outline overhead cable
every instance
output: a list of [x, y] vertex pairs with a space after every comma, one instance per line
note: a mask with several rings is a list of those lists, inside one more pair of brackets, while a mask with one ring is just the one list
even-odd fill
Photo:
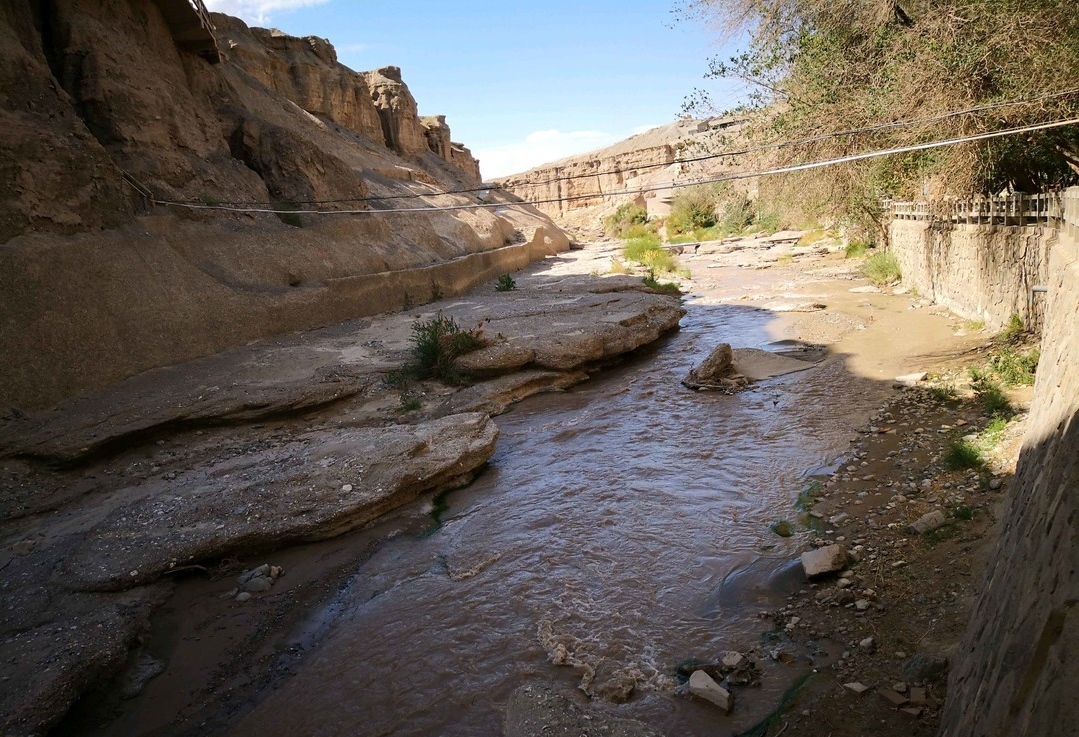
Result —
[[243, 213], [262, 213], [280, 215], [357, 215], [460, 211], [470, 209], [493, 209], [524, 205], [550, 204], [596, 198], [632, 195], [709, 184], [790, 173], [897, 154], [925, 150], [1079, 124], [1079, 118], [1062, 120], [930, 142], [855, 154], [831, 159], [754, 171], [730, 173], [714, 177], [681, 182], [671, 182], [626, 190], [514, 202], [470, 203], [442, 206], [390, 209], [357, 209], [335, 210], [281, 209], [204, 204], [150, 198], [154, 204], [197, 210], [210, 210]]
[[[658, 162], [637, 165], [632, 168], [639, 171], [731, 157], [737, 157], [777, 149], [794, 148], [826, 140], [939, 122], [957, 117], [1079, 94], [1078, 88], [988, 104], [949, 112], [927, 117], [885, 123], [822, 134], [802, 139], [775, 142], [747, 148], [709, 153], [668, 162]], [[445, 195], [482, 193], [494, 189], [501, 190], [505, 189], [502, 185], [490, 184], [483, 186], [428, 192], [332, 199], [293, 200], [293, 205], [316, 205], [392, 201]], [[530, 182], [528, 186], [543, 186], [560, 182], [617, 174], [619, 169], [562, 175], [535, 182]], [[268, 201], [229, 201], [223, 204], [238, 206], [269, 207], [275, 203]], [[193, 205], [203, 204], [189, 200], [180, 202]]]

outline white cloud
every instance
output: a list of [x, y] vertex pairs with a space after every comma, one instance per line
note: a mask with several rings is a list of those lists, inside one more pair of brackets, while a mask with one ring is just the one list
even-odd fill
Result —
[[542, 164], [607, 146], [618, 141], [620, 137], [606, 132], [585, 130], [564, 132], [556, 129], [533, 131], [520, 141], [491, 147], [480, 146], [473, 149], [473, 153], [480, 160], [481, 172], [486, 180], [510, 174], [522, 172]]
[[264, 25], [272, 21], [272, 14], [278, 12], [288, 12], [301, 8], [325, 4], [331, 0], [206, 0], [207, 7], [212, 11], [224, 13], [239, 17], [249, 24]]

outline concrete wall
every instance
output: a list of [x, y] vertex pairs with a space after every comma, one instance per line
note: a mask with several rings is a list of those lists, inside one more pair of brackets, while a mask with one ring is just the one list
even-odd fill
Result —
[[985, 576], [963, 646], [953, 661], [941, 733], [943, 737], [1013, 737], [1075, 734], [1079, 724], [1079, 699], [1075, 698], [1079, 672], [1079, 411], [1079, 191], [1076, 187], [1065, 194], [1065, 221], [1049, 254], [1046, 302], [1041, 356], [1028, 428], [996, 551]]
[[1041, 325], [1044, 311], [1044, 298], [1031, 292], [1032, 286], [1044, 284], [1048, 271], [1048, 252], [1056, 236], [1053, 228], [954, 224], [911, 220], [894, 220], [890, 227], [891, 249], [902, 267], [903, 283], [970, 320], [982, 320], [989, 330], [998, 331], [1006, 326], [1013, 315], [1018, 315], [1028, 327], [1036, 328]]

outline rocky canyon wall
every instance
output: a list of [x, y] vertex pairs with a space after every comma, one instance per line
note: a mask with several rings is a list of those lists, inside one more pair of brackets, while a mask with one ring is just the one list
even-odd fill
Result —
[[[448, 295], [521, 266], [521, 261], [568, 248], [568, 239], [549, 219], [531, 208], [394, 214], [393, 207], [477, 203], [475, 196], [442, 194], [478, 182], [478, 166], [464, 148], [452, 142], [443, 118], [421, 119], [398, 69], [359, 74], [337, 63], [333, 47], [323, 39], [291, 37], [214, 14], [222, 62], [216, 65], [178, 46], [159, 4], [146, 0], [16, 0], [0, 5], [0, 259], [0, 342], [15, 359], [0, 364], [0, 407], [35, 409], [143, 370], [212, 353], [250, 340], [422, 302], [438, 291]], [[130, 182], [149, 189], [155, 198], [210, 209], [232, 203], [262, 211], [242, 213], [152, 205]], [[360, 210], [353, 214], [274, 216], [273, 209]], [[372, 278], [389, 274], [377, 299], [367, 285]], [[415, 199], [363, 201], [404, 195]]]
[[[1074, 697], [1074, 685], [1079, 677], [1079, 567], [1079, 371], [1079, 203], [1079, 187], [1065, 192], [1065, 216], [1057, 230], [1058, 238], [1049, 249], [1045, 317], [1035, 391], [1023, 447], [1003, 518], [1003, 531], [984, 578], [962, 649], [953, 660], [941, 737], [1016, 737], [1072, 734], [1079, 719], [1079, 704]], [[968, 285], [952, 284], [957, 291], [965, 291]]]
[[722, 166], [719, 161], [682, 163], [687, 159], [699, 157], [717, 149], [734, 136], [741, 127], [741, 120], [717, 118], [703, 121], [685, 119], [638, 134], [606, 148], [543, 165], [523, 173], [497, 179], [496, 183], [526, 201], [535, 202], [542, 211], [561, 220], [573, 220], [575, 215], [635, 200], [654, 214], [665, 215], [671, 191], [663, 186], [672, 182], [700, 177], [719, 170]]

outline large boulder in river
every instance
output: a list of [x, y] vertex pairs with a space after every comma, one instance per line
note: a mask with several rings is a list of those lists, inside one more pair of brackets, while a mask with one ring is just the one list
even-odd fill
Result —
[[689, 388], [731, 391], [743, 388], [748, 384], [748, 379], [738, 374], [734, 367], [734, 355], [730, 344], [720, 343], [700, 365], [691, 369], [682, 383]]

